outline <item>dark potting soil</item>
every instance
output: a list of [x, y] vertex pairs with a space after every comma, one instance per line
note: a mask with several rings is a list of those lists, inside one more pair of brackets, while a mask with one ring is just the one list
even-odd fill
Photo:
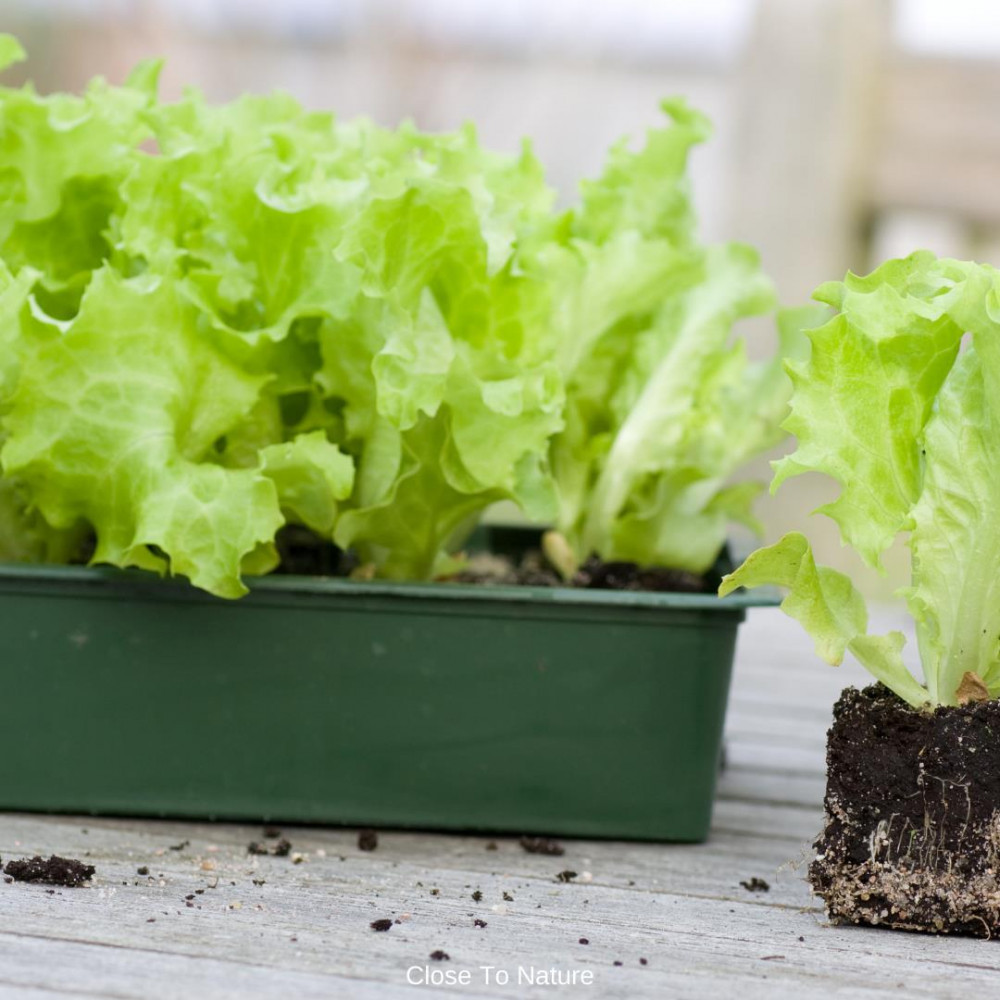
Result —
[[[466, 567], [457, 573], [442, 578], [442, 582], [551, 587], [568, 586], [585, 589], [601, 589], [634, 591], [707, 593], [715, 590], [710, 581], [701, 576], [679, 570], [654, 567], [641, 567], [633, 562], [604, 562], [593, 555], [584, 562], [571, 580], [565, 582], [540, 551], [531, 549], [516, 561], [505, 555], [473, 553]], [[313, 576], [348, 577], [360, 564], [352, 552], [341, 549], [302, 526], [286, 525], [277, 533], [276, 544], [281, 561], [274, 573]]]
[[367, 852], [371, 852], [376, 850], [378, 846], [378, 836], [376, 830], [369, 828], [365, 828], [358, 831], [358, 848], [362, 851]]
[[[594, 554], [584, 562], [572, 579], [565, 581], [539, 550], [530, 550], [517, 561], [505, 555], [474, 553], [463, 570], [441, 578], [441, 582], [468, 583], [487, 585], [558, 587], [654, 592], [710, 593], [716, 589], [711, 579], [685, 571], [660, 567], [642, 567], [633, 562], [620, 561], [604, 562]], [[272, 573], [279, 575], [334, 577], [348, 577], [361, 566], [355, 553], [344, 550], [301, 525], [287, 524], [278, 531], [275, 540], [280, 562]], [[96, 539], [88, 536], [81, 544], [80, 551], [69, 561], [74, 564], [87, 564], [96, 548]]]
[[287, 524], [277, 532], [275, 543], [281, 560], [274, 573], [308, 576], [346, 577], [359, 565], [356, 557], [301, 525]]
[[714, 590], [706, 578], [685, 571], [658, 567], [641, 567], [633, 562], [605, 562], [594, 556], [589, 557], [570, 580], [565, 582], [539, 551], [533, 550], [526, 553], [518, 563], [508, 557], [491, 554], [472, 556], [466, 569], [442, 579], [446, 582], [473, 583], [488, 585], [504, 585], [554, 587], [567, 586], [582, 589], [598, 589], [628, 591], [705, 593]]
[[95, 875], [95, 867], [82, 862], [53, 855], [47, 860], [39, 856], [28, 859], [15, 860], [7, 863], [3, 872], [17, 881], [31, 882], [68, 887], [78, 887]]
[[832, 921], [871, 924], [901, 929], [992, 937], [1000, 934], [1000, 701], [984, 701], [927, 712], [913, 710], [880, 684], [862, 690], [847, 688], [836, 704], [828, 741], [824, 831], [815, 844], [817, 854], [809, 869], [810, 883], [824, 900]]

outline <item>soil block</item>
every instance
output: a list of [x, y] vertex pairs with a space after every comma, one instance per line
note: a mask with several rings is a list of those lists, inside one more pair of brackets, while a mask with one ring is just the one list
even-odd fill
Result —
[[824, 832], [815, 844], [817, 854], [808, 873], [814, 891], [824, 899], [831, 921], [918, 931], [994, 937], [1000, 930], [1000, 701], [985, 701], [927, 711], [914, 710], [880, 684], [861, 690], [846, 688], [834, 709], [834, 721], [828, 735]]

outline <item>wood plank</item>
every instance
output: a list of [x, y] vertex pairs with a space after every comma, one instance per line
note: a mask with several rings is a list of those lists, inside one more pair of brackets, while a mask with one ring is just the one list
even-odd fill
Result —
[[[477, 969], [485, 963], [512, 970], [524, 963], [593, 970], [606, 996], [731, 996], [735, 990], [761, 996], [776, 983], [803, 993], [827, 988], [832, 979], [847, 996], [897, 988], [900, 976], [914, 996], [935, 996], [934, 971], [962, 977], [965, 986], [983, 989], [1000, 965], [974, 951], [976, 942], [921, 942], [915, 951], [904, 935], [825, 927], [797, 872], [787, 867], [772, 875], [741, 852], [726, 850], [724, 837], [704, 848], [576, 843], [569, 856], [594, 865], [595, 883], [559, 885], [548, 875], [558, 859], [526, 855], [512, 844], [502, 844], [495, 875], [484, 874], [479, 861], [486, 852], [482, 839], [403, 834], [385, 835], [375, 855], [317, 856], [298, 866], [283, 858], [249, 859], [234, 849], [252, 829], [243, 827], [211, 827], [217, 852], [194, 840], [195, 853], [169, 851], [157, 857], [153, 884], [131, 875], [140, 841], [169, 842], [177, 825], [145, 823], [131, 832], [132, 852], [121, 843], [99, 861], [106, 874], [93, 889], [47, 894], [41, 886], [6, 886], [3, 899], [18, 899], [18, 932], [4, 935], [2, 979], [11, 981], [9, 956], [47, 938], [74, 945], [102, 946], [117, 954], [106, 963], [127, 977], [134, 962], [168, 971], [158, 955], [178, 955], [207, 962], [203, 975], [231, 983], [252, 974], [228, 966], [262, 966], [296, 975], [341, 976], [401, 987], [406, 969], [440, 946], [452, 955], [453, 968]], [[350, 849], [343, 831], [294, 831], [305, 848], [319, 841]], [[34, 836], [95, 838], [101, 831], [84, 834], [64, 821], [50, 821]], [[769, 894], [750, 895], [735, 883], [753, 873], [774, 879]], [[700, 874], [703, 892], [678, 891], [676, 882], [702, 864], [717, 874]], [[366, 925], [374, 916], [410, 915], [386, 934], [373, 934]], [[615, 852], [616, 880], [596, 881], [600, 851]], [[184, 891], [209, 884], [219, 877], [218, 888], [205, 890], [201, 910], [183, 907]], [[762, 838], [754, 847], [758, 858], [787, 856], [787, 844]], [[439, 866], [443, 846], [474, 864], [448, 870]], [[642, 881], [632, 888], [616, 881], [629, 864]], [[486, 904], [476, 908], [469, 895], [480, 884]], [[970, 971], [955, 965], [972, 957], [981, 968]], [[203, 872], [199, 858], [215, 860], [215, 872]], [[471, 926], [476, 912], [488, 921], [485, 929]], [[61, 982], [41, 977], [39, 984], [55, 990]], [[541, 996], [545, 991], [528, 988], [515, 995]], [[483, 989], [483, 995], [511, 995], [510, 991]], [[306, 978], [303, 991], [324, 985]], [[433, 870], [413, 859], [431, 858]], [[44, 962], [45, 975], [59, 963]]]

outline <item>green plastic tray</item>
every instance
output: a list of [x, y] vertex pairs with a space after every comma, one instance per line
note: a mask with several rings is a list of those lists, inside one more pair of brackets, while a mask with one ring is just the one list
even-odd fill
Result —
[[0, 809], [302, 822], [692, 841], [707, 836], [736, 632], [747, 605], [772, 602], [768, 597], [617, 593], [555, 589], [370, 583], [333, 579], [273, 577], [256, 580], [248, 597], [233, 603], [211, 598], [180, 582], [111, 570], [70, 567], [0, 566], [0, 757], [6, 764], [0, 787]]

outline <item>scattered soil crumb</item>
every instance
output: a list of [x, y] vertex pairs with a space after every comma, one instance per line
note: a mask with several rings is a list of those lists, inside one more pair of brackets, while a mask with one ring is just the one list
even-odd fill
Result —
[[476, 890], [471, 894], [471, 898], [476, 902], [481, 902], [483, 898], [483, 894], [480, 890]]
[[260, 887], [266, 884], [266, 880], [262, 879], [251, 879], [254, 886]]
[[376, 831], [370, 828], [360, 829], [358, 835], [358, 848], [362, 851], [368, 852], [375, 851], [378, 846], [378, 836]]
[[493, 841], [489, 841], [485, 846], [485, 850], [490, 851], [498, 851], [498, 845]]
[[450, 956], [442, 950], [439, 949], [432, 952], [429, 956], [431, 960], [438, 961], [443, 961], [450, 960]]
[[175, 845], [169, 845], [168, 849], [172, 851], [182, 851], [190, 845], [190, 840], [185, 840]]
[[643, 957], [642, 956], [639, 960], [639, 964], [645, 967], [648, 963], [647, 959]]
[[505, 891], [502, 894], [503, 901], [510, 902], [514, 901], [513, 895]]
[[785, 960], [785, 955], [768, 955], [766, 956], [762, 956], [761, 961]]
[[620, 967], [623, 965], [623, 962], [619, 960], [615, 960], [613, 963], [613, 966]]
[[73, 859], [68, 859], [53, 855], [47, 861], [39, 856], [28, 859], [9, 861], [4, 869], [5, 874], [18, 881], [31, 882], [70, 887], [78, 887], [95, 875], [95, 867]]
[[586, 937], [583, 937], [579, 938], [578, 943], [582, 945], [589, 945], [589, 939], [585, 938]]
[[558, 873], [556, 877], [557, 881], [564, 883], [568, 883], [577, 877], [578, 872], [567, 869]]
[[564, 847], [557, 841], [551, 838], [543, 837], [521, 836], [519, 843], [523, 850], [531, 854], [538, 854], [552, 856], [562, 856], [565, 852]]
[[484, 928], [488, 926], [487, 922], [478, 918], [473, 921], [474, 925], [478, 928]]
[[268, 845], [262, 842], [252, 842], [248, 845], [247, 852], [251, 855], [269, 855], [279, 857], [288, 856], [291, 851], [292, 844], [286, 838], [282, 837], [273, 845]]
[[370, 922], [370, 928], [377, 932], [384, 932], [389, 930], [393, 925], [393, 921], [388, 918], [383, 918]]
[[141, 876], [148, 876], [150, 873], [150, 869], [145, 865], [137, 868], [137, 874]]
[[747, 880], [743, 880], [739, 883], [743, 888], [750, 892], [768, 892], [770, 888], [769, 883], [763, 879], [755, 876]]

